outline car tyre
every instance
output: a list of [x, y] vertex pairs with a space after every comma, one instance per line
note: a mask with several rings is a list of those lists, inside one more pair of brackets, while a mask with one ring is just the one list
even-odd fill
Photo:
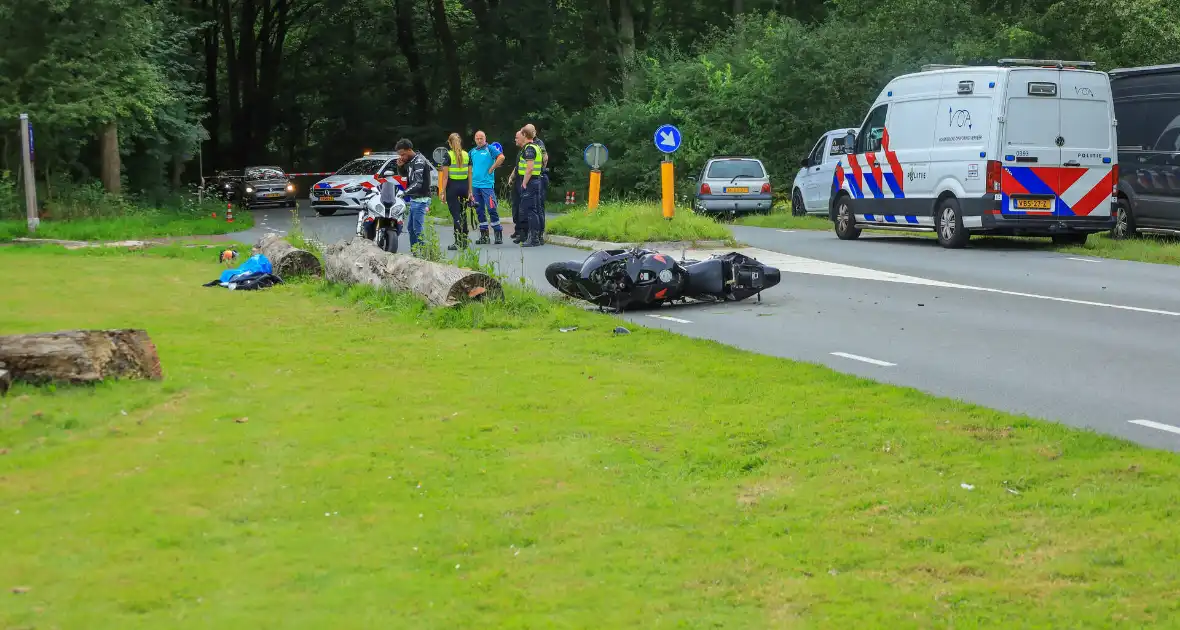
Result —
[[1125, 239], [1134, 238], [1137, 234], [1136, 224], [1129, 200], [1120, 197], [1117, 202], [1116, 210], [1115, 225], [1111, 230], [1110, 235], [1112, 239]]
[[331, 208], [327, 209], [320, 209], [318, 208], [314, 210], [319, 216], [324, 217], [331, 216], [335, 214], [336, 210]]
[[1060, 234], [1052, 235], [1051, 238], [1054, 245], [1067, 246], [1080, 246], [1085, 245], [1089, 234], [1083, 233], [1069, 233], [1067, 234]]
[[859, 238], [862, 232], [860, 228], [856, 227], [855, 215], [853, 214], [849, 197], [842, 196], [836, 200], [835, 233], [840, 240], [853, 240]]
[[795, 216], [805, 216], [807, 212], [802, 196], [796, 188], [792, 195], [791, 205], [792, 215]]
[[970, 235], [963, 225], [961, 210], [956, 198], [947, 198], [940, 203], [936, 215], [936, 223], [935, 228], [939, 244], [945, 248], [956, 249], [964, 247], [968, 242]]

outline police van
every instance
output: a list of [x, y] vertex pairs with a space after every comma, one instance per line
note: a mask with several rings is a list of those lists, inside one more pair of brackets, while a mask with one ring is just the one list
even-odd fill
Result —
[[857, 134], [848, 133], [845, 155], [834, 172], [829, 215], [841, 240], [858, 239], [863, 228], [935, 232], [941, 245], [948, 248], [963, 248], [971, 234], [1046, 236], [1061, 244], [1082, 244], [1089, 234], [1109, 230], [1113, 226], [1118, 177], [1116, 127], [1108, 75], [1091, 69], [1093, 62], [1004, 59], [994, 66], [926, 66], [920, 72], [895, 78], [881, 91]]

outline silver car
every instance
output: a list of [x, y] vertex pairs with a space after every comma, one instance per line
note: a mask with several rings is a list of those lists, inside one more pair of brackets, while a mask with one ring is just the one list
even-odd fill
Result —
[[772, 190], [768, 174], [762, 162], [756, 158], [745, 156], [720, 156], [709, 159], [696, 179], [695, 208], [700, 213], [737, 213], [768, 212], [772, 205]]

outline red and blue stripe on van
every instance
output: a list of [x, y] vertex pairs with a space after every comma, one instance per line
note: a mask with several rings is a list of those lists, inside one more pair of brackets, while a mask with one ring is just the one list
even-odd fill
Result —
[[[1026, 167], [1004, 166], [1001, 176], [1001, 214], [1037, 216], [1109, 216], [1114, 182], [1114, 169], [1107, 166], [1095, 168], [1071, 167]], [[1013, 208], [1012, 196], [1051, 196], [1055, 197], [1054, 210], [1025, 210]]]
[[835, 189], [843, 189], [846, 183], [848, 192], [856, 199], [866, 198], [865, 189], [867, 189], [869, 198], [886, 198], [885, 191], [887, 187], [891, 198], [900, 199], [905, 198], [902, 168], [895, 152], [891, 150], [888, 130], [885, 129], [882, 138], [882, 150], [890, 170], [885, 172], [875, 152], [863, 154], [865, 161], [865, 168], [861, 166], [858, 154], [846, 155], [850, 173], [845, 173], [842, 161], [837, 164], [834, 179]]

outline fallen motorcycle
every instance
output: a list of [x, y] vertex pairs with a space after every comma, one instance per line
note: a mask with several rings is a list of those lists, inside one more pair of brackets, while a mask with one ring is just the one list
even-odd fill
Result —
[[752, 296], [760, 296], [762, 291], [777, 285], [781, 278], [780, 270], [737, 252], [714, 256], [704, 261], [686, 260], [678, 262], [668, 255], [647, 249], [633, 248], [629, 249], [594, 251], [584, 262], [569, 261], [550, 264], [546, 270], [546, 279], [552, 286], [565, 295], [590, 302], [602, 308], [620, 311], [659, 306], [678, 301], [722, 302], [743, 300]]

